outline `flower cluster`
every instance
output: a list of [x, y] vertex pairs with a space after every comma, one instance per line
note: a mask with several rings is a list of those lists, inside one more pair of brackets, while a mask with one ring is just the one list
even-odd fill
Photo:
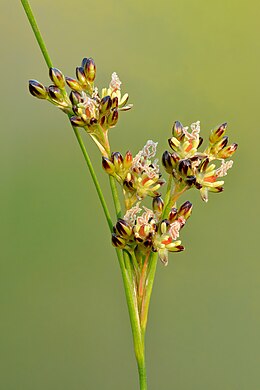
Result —
[[[128, 94], [121, 95], [121, 82], [117, 74], [113, 73], [108, 88], [103, 88], [100, 94], [94, 83], [96, 75], [96, 66], [92, 58], [84, 58], [80, 66], [76, 68], [76, 78], [66, 77], [58, 68], [50, 68], [49, 75], [53, 84], [47, 87], [35, 80], [30, 80], [29, 89], [32, 95], [38, 98], [47, 100], [59, 108], [68, 115], [73, 127], [82, 127], [90, 134], [102, 153], [102, 165], [105, 171], [117, 181], [121, 187], [123, 192], [126, 212], [124, 217], [118, 220], [114, 228], [112, 239], [113, 245], [135, 254], [136, 258], [143, 262], [142, 257], [145, 253], [158, 252], [161, 262], [168, 264], [168, 252], [178, 252], [184, 249], [179, 238], [179, 232], [186, 222], [191, 213], [192, 207], [191, 203], [187, 201], [177, 210], [176, 201], [187, 189], [194, 188], [199, 190], [203, 200], [208, 202], [208, 192], [223, 192], [224, 177], [233, 164], [232, 160], [225, 161], [232, 156], [237, 148], [237, 144], [228, 145], [228, 137], [226, 136], [227, 124], [225, 123], [211, 131], [208, 145], [202, 152], [198, 151], [204, 140], [200, 137], [200, 121], [191, 124], [190, 129], [177, 121], [173, 125], [172, 136], [168, 141], [172, 151], [164, 151], [162, 158], [162, 164], [169, 175], [165, 205], [161, 197], [160, 190], [165, 181], [161, 176], [158, 161], [155, 157], [157, 144], [150, 139], [134, 157], [129, 150], [124, 156], [119, 152], [111, 153], [108, 137], [108, 130], [117, 124], [119, 111], [129, 110], [133, 105], [127, 105]], [[153, 198], [153, 210], [140, 206], [140, 202], [148, 196]], [[66, 90], [67, 85], [70, 89], [70, 94]]]
[[[192, 187], [196, 188], [200, 190], [201, 197], [204, 201], [208, 202], [208, 192], [222, 192], [224, 181], [219, 179], [226, 175], [228, 170], [232, 167], [232, 160], [226, 162], [224, 161], [235, 153], [238, 145], [235, 143], [228, 145], [228, 137], [225, 135], [227, 127], [226, 122], [212, 131], [209, 138], [209, 144], [203, 152], [198, 152], [198, 149], [201, 145], [203, 140], [200, 136], [200, 122], [192, 123], [190, 133], [187, 127], [183, 127], [181, 123], [176, 121], [173, 127], [173, 135], [168, 141], [170, 146], [173, 151], [172, 153], [165, 151], [162, 158], [162, 162], [167, 173], [173, 176], [175, 183], [183, 189], [188, 189]], [[210, 163], [214, 160], [222, 162], [218, 168], [215, 163]]]
[[178, 210], [174, 206], [168, 213], [167, 218], [161, 219], [164, 206], [163, 201], [159, 196], [153, 199], [153, 211], [143, 206], [143, 210], [139, 207], [139, 203], [127, 211], [123, 219], [119, 219], [116, 224], [112, 236], [112, 242], [115, 247], [127, 250], [131, 253], [136, 252], [137, 258], [149, 251], [158, 252], [160, 259], [164, 265], [168, 265], [168, 252], [179, 252], [185, 250], [179, 239], [179, 232], [184, 225], [191, 214], [192, 209], [192, 205], [189, 201], [185, 202]]
[[[116, 125], [120, 111], [125, 111], [130, 109], [133, 105], [127, 105], [128, 97], [127, 93], [121, 96], [121, 82], [115, 71], [112, 75], [112, 78], [108, 88], [103, 88], [100, 96], [98, 90], [94, 83], [96, 72], [96, 66], [92, 58], [83, 58], [81, 66], [76, 68], [76, 79], [69, 77], [65, 77], [59, 69], [55, 68], [50, 68], [49, 73], [50, 78], [53, 84], [47, 87], [35, 80], [29, 80], [29, 89], [32, 95], [38, 98], [47, 100], [58, 107], [68, 115], [73, 126], [78, 127], [82, 127], [88, 132], [95, 142], [104, 156], [110, 156], [110, 148], [108, 140], [108, 130]], [[71, 90], [68, 96], [66, 89], [66, 84]]]
[[102, 159], [102, 165], [106, 172], [116, 178], [123, 188], [126, 210], [130, 209], [136, 202], [141, 200], [148, 196], [154, 197], [159, 195], [158, 191], [165, 182], [161, 177], [161, 173], [160, 173], [157, 159], [153, 160], [156, 154], [156, 150], [157, 144], [150, 140], [149, 140], [143, 148], [134, 158], [129, 150], [124, 158], [120, 152], [113, 152], [110, 158], [104, 157]]

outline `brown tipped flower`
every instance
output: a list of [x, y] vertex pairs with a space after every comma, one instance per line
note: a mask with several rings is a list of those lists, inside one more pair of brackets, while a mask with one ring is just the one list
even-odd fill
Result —
[[234, 154], [238, 147], [238, 144], [236, 143], [234, 143], [224, 148], [218, 153], [218, 157], [221, 158], [225, 159], [229, 158]]
[[53, 100], [59, 102], [63, 102], [64, 98], [62, 93], [60, 89], [57, 87], [52, 85], [52, 86], [49, 87], [48, 90], [49, 97]]
[[180, 121], [175, 121], [173, 125], [172, 132], [173, 137], [177, 138], [179, 141], [183, 135], [183, 126]]
[[153, 199], [152, 205], [154, 213], [159, 214], [159, 216], [162, 212], [164, 207], [164, 203], [162, 198], [159, 196], [155, 197]]
[[184, 176], [189, 176], [193, 174], [192, 168], [192, 164], [190, 159], [184, 159], [179, 162], [179, 166], [178, 169], [180, 173]]
[[131, 236], [132, 234], [132, 229], [128, 222], [123, 219], [119, 219], [116, 224], [116, 230], [119, 234], [121, 236], [124, 238], [127, 238]]
[[221, 139], [225, 134], [227, 127], [227, 123], [224, 123], [222, 124], [216, 128], [217, 129], [212, 130], [210, 135], [209, 140], [211, 144], [214, 144], [220, 141]]
[[113, 152], [111, 156], [111, 160], [113, 163], [116, 169], [116, 170], [120, 170], [122, 168], [123, 164], [123, 158], [120, 152]]
[[86, 77], [89, 82], [93, 82], [95, 78], [96, 74], [96, 66], [94, 60], [92, 58], [88, 58], [85, 62], [84, 65], [84, 70]]
[[78, 104], [83, 102], [83, 99], [80, 93], [76, 91], [71, 91], [70, 96], [69, 94], [69, 98], [73, 106], [79, 105]]
[[86, 79], [85, 73], [83, 67], [77, 67], [76, 70], [76, 76], [80, 84], [85, 85], [87, 80]]
[[167, 151], [165, 151], [162, 156], [162, 163], [167, 173], [171, 174], [173, 170], [173, 167], [170, 153]]
[[109, 158], [102, 156], [102, 166], [105, 171], [109, 174], [112, 175], [115, 171], [115, 166], [111, 160]]
[[70, 119], [70, 121], [72, 125], [72, 126], [77, 127], [84, 127], [86, 124], [81, 117], [73, 116]]
[[171, 223], [176, 220], [178, 216], [178, 212], [177, 208], [173, 207], [174, 208], [171, 208], [168, 218], [169, 222]]
[[111, 97], [107, 95], [108, 96], [106, 96], [101, 99], [100, 106], [100, 113], [104, 114], [105, 113], [110, 110], [111, 106], [112, 106], [112, 102]]
[[61, 89], [64, 89], [65, 87], [65, 78], [63, 74], [59, 69], [51, 67], [49, 70], [49, 74], [50, 78], [53, 82], [55, 86]]
[[182, 205], [178, 211], [178, 217], [183, 216], [186, 221], [190, 216], [192, 212], [192, 208], [193, 206], [191, 202], [187, 201], [183, 204]]
[[70, 77], [65, 77], [67, 85], [72, 89], [72, 90], [80, 92], [82, 91], [82, 87], [78, 81], [77, 80]]
[[40, 83], [36, 80], [29, 80], [29, 90], [31, 94], [35, 97], [39, 98], [40, 99], [47, 99], [48, 95], [47, 91], [43, 84]]
[[110, 127], [114, 127], [116, 124], [118, 120], [118, 112], [116, 109], [112, 111], [107, 118], [107, 123], [109, 126]]
[[114, 233], [112, 233], [112, 242], [113, 246], [117, 247], [115, 248], [119, 248], [123, 249], [125, 247], [126, 243], [124, 239], [122, 237], [118, 236]]
[[125, 155], [123, 165], [124, 163], [124, 168], [127, 169], [131, 167], [133, 161], [133, 157], [131, 152], [129, 151], [127, 151]]

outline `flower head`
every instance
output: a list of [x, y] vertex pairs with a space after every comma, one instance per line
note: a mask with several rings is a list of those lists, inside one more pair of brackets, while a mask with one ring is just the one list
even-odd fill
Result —
[[[218, 181], [217, 179], [226, 175], [228, 170], [232, 167], [233, 161], [224, 162], [224, 160], [232, 156], [237, 148], [237, 144], [232, 144], [228, 146], [228, 138], [226, 135], [227, 124], [225, 123], [219, 126], [211, 132], [209, 139], [209, 144], [203, 152], [199, 152], [198, 149], [201, 145], [203, 140], [200, 136], [200, 122], [198, 121], [190, 125], [192, 131], [188, 131], [188, 127], [183, 127], [181, 123], [177, 121], [173, 127], [173, 136], [169, 140], [169, 144], [173, 151], [173, 153], [166, 151], [163, 155], [162, 162], [167, 172], [172, 175], [176, 184], [182, 189], [187, 189], [193, 187], [200, 190], [201, 197], [204, 201], [208, 201], [208, 192], [222, 192], [224, 181]], [[221, 160], [221, 166], [217, 169], [215, 163], [210, 163], [215, 160]]]

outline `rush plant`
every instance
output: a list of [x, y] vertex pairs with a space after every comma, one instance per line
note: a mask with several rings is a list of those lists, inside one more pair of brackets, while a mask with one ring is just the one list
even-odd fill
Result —
[[[169, 253], [184, 251], [180, 238], [181, 231], [190, 217], [193, 205], [188, 201], [180, 202], [180, 198], [186, 192], [194, 189], [199, 191], [203, 201], [208, 202], [209, 193], [219, 193], [223, 191], [224, 177], [232, 166], [232, 160], [227, 160], [236, 152], [237, 143], [228, 144], [227, 123], [220, 124], [210, 132], [207, 145], [203, 148], [203, 140], [200, 135], [200, 122], [191, 123], [190, 128], [184, 126], [178, 121], [174, 122], [171, 135], [168, 140], [169, 149], [164, 152], [161, 159], [162, 170], [156, 157], [156, 143], [149, 139], [135, 156], [130, 150], [123, 154], [112, 149], [109, 139], [110, 129], [116, 126], [122, 112], [130, 110], [133, 104], [128, 104], [128, 93], [121, 93], [121, 81], [114, 71], [107, 87], [100, 89], [96, 86], [96, 64], [92, 58], [84, 58], [77, 68], [75, 77], [67, 77], [58, 69], [53, 66], [29, 4], [26, 0], [21, 1], [49, 69], [50, 85], [46, 86], [35, 80], [29, 80], [29, 91], [36, 98], [47, 101], [65, 113], [76, 137], [91, 175], [111, 233], [111, 242], [115, 249], [122, 275], [132, 330], [135, 354], [139, 372], [140, 390], [147, 390], [147, 382], [145, 362], [145, 337], [149, 306], [158, 258], [165, 267], [169, 263]], [[118, 220], [112, 222], [105, 196], [102, 191], [87, 151], [81, 137], [81, 132], [87, 132], [96, 144], [102, 159], [103, 173], [108, 176]], [[143, 200], [150, 197], [151, 208], [144, 207]], [[122, 192], [124, 201], [121, 205], [118, 191]], [[161, 178], [164, 170], [165, 179]]]

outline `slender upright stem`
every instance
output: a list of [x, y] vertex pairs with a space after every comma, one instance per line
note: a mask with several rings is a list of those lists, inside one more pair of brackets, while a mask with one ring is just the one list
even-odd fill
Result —
[[145, 362], [143, 362], [143, 364], [138, 365], [139, 378], [140, 390], [147, 390], [147, 380], [146, 369]]
[[115, 178], [113, 176], [109, 175], [110, 186], [111, 188], [113, 199], [117, 216], [117, 218], [121, 218], [122, 214], [121, 210], [121, 206], [117, 189], [116, 184]]
[[92, 164], [84, 144], [77, 128], [73, 127], [74, 132], [82, 152], [85, 160], [89, 169], [90, 173], [100, 200], [108, 225], [110, 229], [111, 232], [113, 228], [113, 225], [111, 217], [103, 194], [99, 183]]
[[53, 66], [52, 63], [51, 59], [49, 55], [46, 47], [36, 21], [30, 5], [29, 1], [25, 0], [21, 0], [22, 5], [26, 13], [28, 19], [33, 30], [33, 31], [38, 43], [41, 50], [44, 58], [49, 68]]
[[149, 267], [147, 279], [146, 283], [146, 287], [145, 294], [143, 298], [141, 313], [140, 317], [141, 319], [141, 326], [143, 337], [144, 337], [146, 329], [148, 315], [149, 307], [150, 300], [153, 286], [155, 275], [157, 264], [158, 253], [156, 252], [152, 252], [149, 261]]

